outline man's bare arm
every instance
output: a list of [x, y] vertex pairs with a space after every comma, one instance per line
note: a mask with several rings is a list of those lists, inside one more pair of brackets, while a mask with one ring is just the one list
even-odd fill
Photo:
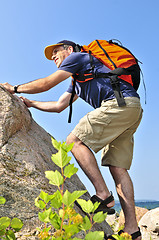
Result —
[[[73, 75], [72, 74], [72, 73], [61, 70], [59, 70], [54, 73], [50, 75], [47, 77], [38, 79], [24, 84], [18, 86], [18, 92], [23, 93], [33, 94], [42, 92], [46, 91], [50, 89], [58, 84]], [[12, 93], [13, 95], [14, 91], [14, 86], [13, 86], [8, 83], [4, 83], [0, 85], [4, 86], [10, 93]]]
[[[33, 107], [40, 110], [48, 112], [55, 112], [59, 113], [68, 107], [69, 105], [71, 94], [72, 93], [65, 92], [59, 99], [58, 101], [43, 102], [31, 100], [28, 99], [23, 97], [20, 97], [26, 105], [28, 107]], [[78, 96], [76, 94], [73, 101], [77, 100]]]

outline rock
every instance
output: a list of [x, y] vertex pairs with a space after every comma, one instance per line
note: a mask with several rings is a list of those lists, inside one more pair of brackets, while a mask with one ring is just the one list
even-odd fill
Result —
[[159, 240], [159, 208], [155, 208], [155, 209], [150, 210], [143, 216], [139, 222], [139, 226], [142, 232], [142, 238], [145, 240], [155, 239]]
[[[37, 239], [36, 234], [36, 227], [40, 227], [42, 223], [38, 220], [38, 209], [35, 207], [34, 202], [35, 198], [39, 195], [40, 191], [42, 190], [52, 195], [57, 189], [55, 186], [49, 184], [47, 179], [45, 177], [45, 171], [58, 169], [51, 159], [51, 155], [56, 152], [51, 143], [51, 135], [49, 134], [33, 120], [29, 110], [25, 105], [16, 95], [12, 95], [1, 86], [0, 87], [0, 196], [6, 197], [6, 204], [0, 206], [0, 216], [17, 217], [23, 221], [24, 226], [17, 238], [23, 240], [23, 239], [32, 240]], [[65, 188], [72, 192], [76, 190], [85, 190], [86, 188], [76, 174], [72, 178], [66, 181]], [[112, 234], [112, 231], [109, 225], [105, 221], [101, 224], [95, 225], [93, 229], [97, 231], [100, 230], [108, 234]], [[90, 197], [88, 193], [84, 195], [85, 200]], [[80, 209], [76, 208], [79, 213]]]
[[117, 219], [116, 214], [111, 214], [113, 215], [107, 215], [106, 220], [108, 224], [112, 226], [113, 225], [115, 225]]

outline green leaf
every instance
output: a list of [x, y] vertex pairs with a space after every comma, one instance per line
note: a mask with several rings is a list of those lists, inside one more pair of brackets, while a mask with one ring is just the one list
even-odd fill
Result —
[[14, 232], [12, 230], [8, 230], [6, 233], [6, 239], [9, 240], [16, 240], [16, 238]]
[[43, 210], [46, 206], [46, 205], [41, 199], [40, 201], [38, 196], [35, 200], [35, 206]]
[[60, 147], [64, 149], [62, 150], [65, 150], [67, 152], [71, 151], [73, 147], [74, 143], [69, 144], [69, 145], [65, 143], [67, 142], [60, 143], [62, 142], [59, 142], [52, 137], [52, 143], [54, 147], [58, 150], [60, 149]]
[[103, 240], [104, 238], [104, 232], [102, 231], [96, 231], [94, 232], [90, 232], [85, 236], [85, 240], [93, 240], [91, 239], [99, 240]]
[[6, 229], [0, 229], [0, 236], [2, 236], [6, 234]]
[[94, 204], [94, 208], [92, 212], [93, 212], [97, 209], [100, 204], [100, 202], [95, 202]]
[[61, 219], [64, 217], [64, 219], [68, 219], [69, 217], [69, 216], [66, 210], [64, 209], [65, 210], [61, 209], [59, 211], [59, 215]]
[[107, 215], [107, 213], [104, 214], [103, 212], [100, 212], [96, 213], [93, 217], [94, 222], [100, 223], [104, 221]]
[[62, 142], [59, 142], [55, 139], [52, 137], [51, 136], [52, 144], [54, 147], [55, 148], [58, 150], [60, 149], [61, 143]]
[[0, 196], [0, 204], [5, 204], [6, 200], [4, 197]]
[[50, 222], [50, 219], [49, 218], [52, 210], [51, 209], [50, 207], [48, 210], [47, 208], [44, 212], [40, 212], [38, 213], [39, 219], [39, 220], [46, 223]]
[[50, 240], [54, 240], [57, 239], [57, 237], [56, 239], [53, 235]]
[[51, 158], [54, 163], [61, 168], [62, 168], [68, 164], [70, 162], [71, 158], [71, 157], [68, 156], [66, 151], [61, 147], [60, 147], [59, 151], [55, 154], [53, 154]]
[[126, 238], [119, 235], [114, 235], [116, 234], [112, 235], [113, 238], [117, 240], [125, 240]]
[[63, 197], [63, 203], [67, 206], [69, 206], [76, 200], [85, 193], [87, 192], [87, 190], [81, 191], [75, 191], [72, 193], [71, 193], [67, 190], [66, 190]]
[[52, 195], [53, 197], [51, 200], [51, 206], [57, 209], [59, 209], [62, 205], [62, 196], [59, 190], [58, 190]]
[[61, 209], [59, 209], [59, 215], [62, 220], [63, 217], [63, 213], [65, 216], [65, 210]]
[[69, 165], [65, 167], [64, 172], [64, 176], [70, 178], [71, 178], [71, 176], [75, 174], [78, 170], [78, 168], [74, 167], [74, 164], [69, 164]]
[[[62, 240], [65, 239], [61, 236], [62, 237], [52, 238], [54, 240], [54, 239], [58, 240]], [[68, 240], [70, 240], [69, 238]]]
[[83, 211], [87, 213], [89, 213], [93, 212], [94, 208], [94, 206], [92, 202], [90, 201], [92, 200], [85, 201], [87, 200], [82, 199], [78, 199], [77, 201], [80, 205]]
[[88, 217], [86, 215], [83, 219], [83, 223], [81, 225], [82, 229], [85, 230], [85, 231], [90, 229], [92, 225]]
[[56, 213], [51, 212], [50, 217], [50, 222], [56, 230], [59, 230], [61, 227], [61, 220], [58, 214]]
[[0, 230], [5, 229], [8, 227], [9, 227], [11, 219], [10, 221], [10, 218], [6, 217], [1, 217], [0, 220]]
[[45, 203], [48, 203], [53, 197], [53, 195], [49, 195], [49, 194], [44, 192], [44, 191], [41, 190], [41, 192], [39, 196], [42, 200], [44, 200]]
[[61, 147], [67, 152], [71, 151], [73, 147], [74, 143], [69, 144], [69, 145], [64, 142], [65, 143], [62, 143]]
[[67, 233], [69, 238], [80, 231], [80, 229], [74, 224], [70, 224], [72, 225], [63, 225], [63, 229], [65, 230], [65, 233]]
[[53, 154], [51, 158], [54, 163], [61, 168], [62, 168], [68, 164], [72, 158], [67, 155], [67, 154], [73, 147], [74, 143], [72, 143], [68, 145], [64, 142], [63, 143], [59, 142], [58, 142], [54, 139], [52, 137], [52, 142], [53, 146], [59, 151], [55, 154]]
[[49, 232], [51, 228], [51, 226], [46, 228], [45, 227], [45, 232]]
[[11, 226], [15, 231], [19, 231], [23, 226], [23, 222], [19, 219], [17, 218], [13, 218], [11, 221]]
[[46, 171], [45, 173], [46, 179], [47, 177], [50, 181], [49, 182], [50, 184], [58, 186], [58, 187], [63, 184], [64, 180], [61, 174], [56, 170], [55, 172], [53, 171]]
[[77, 201], [80, 205], [84, 212], [88, 213], [92, 213], [97, 209], [100, 204], [101, 203], [96, 202], [94, 205], [91, 200], [85, 201], [87, 200], [79, 199]]

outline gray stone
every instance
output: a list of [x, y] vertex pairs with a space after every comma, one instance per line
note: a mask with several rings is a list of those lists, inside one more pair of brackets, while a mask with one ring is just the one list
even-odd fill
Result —
[[[34, 239], [38, 239], [36, 236], [37, 232], [35, 227], [40, 227], [42, 223], [38, 220], [38, 209], [35, 207], [34, 202], [35, 198], [39, 195], [40, 191], [42, 190], [52, 195], [57, 189], [55, 186], [49, 184], [47, 179], [45, 177], [45, 171], [58, 169], [51, 159], [51, 155], [56, 152], [51, 143], [51, 135], [48, 133], [34, 121], [28, 109], [25, 105], [16, 95], [12, 95], [1, 86], [0, 87], [0, 196], [6, 197], [6, 204], [0, 206], [0, 217], [5, 216], [12, 217], [10, 218], [16, 217], [20, 218], [24, 224], [22, 231], [17, 235], [17, 239]], [[66, 181], [65, 188], [72, 192], [76, 190], [85, 190], [86, 188], [76, 174], [72, 178]], [[105, 221], [101, 224], [95, 225], [93, 230], [101, 230], [108, 234], [113, 233], [110, 227]], [[84, 195], [85, 200], [90, 197], [88, 193]], [[76, 210], [81, 213], [79, 209], [76, 206]]]

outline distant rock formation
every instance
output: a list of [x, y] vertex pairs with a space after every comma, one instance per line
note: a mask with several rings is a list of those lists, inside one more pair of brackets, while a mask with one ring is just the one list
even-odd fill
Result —
[[[34, 200], [39, 194], [41, 190], [53, 194], [57, 189], [52, 185], [50, 185], [45, 177], [45, 171], [50, 170], [54, 170], [58, 169], [51, 159], [51, 155], [56, 152], [51, 143], [51, 136], [41, 127], [34, 121], [28, 109], [25, 105], [16, 95], [12, 95], [1, 86], [0, 87], [0, 196], [6, 197], [6, 204], [0, 206], [0, 217], [5, 216], [12, 217], [18, 217], [23, 221], [24, 225], [22, 232], [17, 239], [26, 240], [37, 239], [35, 235], [36, 233], [36, 227], [40, 227], [41, 223], [38, 219], [38, 210], [34, 204]], [[78, 190], [84, 190], [86, 189], [76, 174], [72, 178], [67, 181], [65, 187], [71, 192]], [[112, 231], [106, 222], [95, 226], [94, 230], [102, 230], [111, 235]], [[89, 199], [89, 193], [85, 194], [85, 199]]]

